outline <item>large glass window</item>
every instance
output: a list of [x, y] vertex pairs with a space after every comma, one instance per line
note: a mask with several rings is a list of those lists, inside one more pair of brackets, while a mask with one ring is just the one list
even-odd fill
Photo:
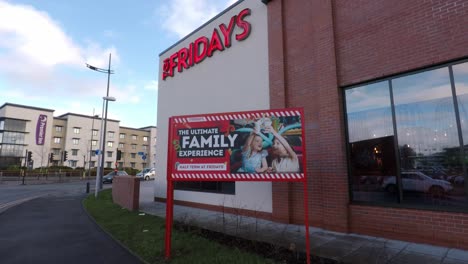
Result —
[[[398, 135], [398, 149], [400, 156], [401, 172], [403, 176], [407, 173], [418, 173], [421, 178], [409, 180], [406, 177], [402, 177], [403, 200], [407, 203], [428, 204], [457, 203], [451, 199], [452, 184], [446, 180], [450, 175], [463, 173], [460, 158], [460, 145], [457, 128], [457, 124], [450, 80], [449, 68], [445, 67], [440, 69], [428, 71], [399, 78], [392, 80], [394, 97], [396, 124]], [[442, 194], [446, 194], [447, 199], [441, 199]]]
[[25, 132], [26, 130], [26, 121], [22, 120], [9, 119], [5, 119], [4, 121], [4, 125], [3, 129], [5, 130], [21, 132]]
[[386, 192], [382, 187], [382, 183], [385, 177], [395, 177], [396, 171], [395, 155], [393, 146], [394, 142], [392, 117], [389, 85], [388, 81], [381, 82], [352, 89], [346, 91], [346, 101], [348, 128], [349, 149], [350, 155], [350, 178], [352, 189], [352, 196], [355, 201], [388, 201], [393, 202], [397, 201], [397, 197], [396, 192]]
[[0, 143], [19, 144], [24, 144], [25, 136], [25, 134], [24, 133], [12, 132], [6, 131], [4, 132], [3, 133], [3, 138], [0, 142]]
[[462, 163], [464, 174], [453, 175], [449, 176], [448, 180], [454, 185], [454, 194], [460, 194], [460, 196], [465, 195], [465, 203], [468, 203], [467, 199], [468, 193], [468, 62], [453, 66], [453, 71], [454, 79], [456, 90], [459, 113], [460, 117], [460, 121], [462, 133], [463, 149], [463, 156]]
[[345, 102], [347, 122], [350, 181], [353, 201], [378, 202], [391, 202], [420, 207], [441, 209], [458, 208], [468, 209], [467, 189], [468, 143], [468, 63], [462, 63], [393, 78], [380, 82], [348, 89], [345, 92]]

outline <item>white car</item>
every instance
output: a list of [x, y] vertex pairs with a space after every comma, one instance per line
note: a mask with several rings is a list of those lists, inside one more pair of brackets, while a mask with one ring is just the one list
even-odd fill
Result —
[[156, 173], [155, 168], [152, 168], [144, 174], [144, 177], [143, 175], [144, 180], [148, 180], [153, 179], [156, 177]]
[[136, 176], [136, 177], [141, 178], [143, 178], [144, 174], [145, 174], [150, 171], [151, 168], [144, 168], [144, 169], [137, 173]]
[[[450, 182], [443, 180], [434, 179], [418, 171], [413, 172], [402, 172], [401, 175], [403, 190], [406, 191], [413, 191], [420, 192], [429, 193], [435, 196], [442, 196], [450, 191], [454, 188]], [[395, 176], [388, 176], [383, 180], [382, 187], [386, 190], [390, 192], [396, 192], [397, 190], [396, 180]]]

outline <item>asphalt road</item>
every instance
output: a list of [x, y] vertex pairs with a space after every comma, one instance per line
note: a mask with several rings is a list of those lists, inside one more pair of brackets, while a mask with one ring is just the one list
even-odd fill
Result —
[[[60, 189], [65, 188], [67, 191], [39, 192], [42, 196], [22, 203], [0, 213], [0, 264], [26, 264], [30, 263], [41, 264], [65, 263], [69, 264], [80, 263], [92, 264], [113, 263], [142, 263], [139, 259], [131, 254], [100, 229], [88, 216], [82, 207], [81, 202], [85, 195], [83, 191], [74, 192], [72, 187], [66, 187], [62, 185]], [[30, 194], [38, 194], [38, 192], [26, 192]], [[42, 186], [46, 189], [51, 188]]]

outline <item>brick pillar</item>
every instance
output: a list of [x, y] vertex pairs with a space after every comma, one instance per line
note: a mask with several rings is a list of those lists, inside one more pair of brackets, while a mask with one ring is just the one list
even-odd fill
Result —
[[[268, 5], [269, 59], [271, 108], [292, 107], [303, 107], [305, 112], [305, 127], [307, 158], [310, 221], [312, 225], [343, 232], [348, 231], [348, 189], [341, 91], [338, 86], [335, 50], [332, 1], [326, 0], [297, 0], [291, 1], [273, 0]], [[273, 183], [273, 218], [279, 221], [287, 221], [293, 223], [304, 223], [302, 184], [291, 184]]]

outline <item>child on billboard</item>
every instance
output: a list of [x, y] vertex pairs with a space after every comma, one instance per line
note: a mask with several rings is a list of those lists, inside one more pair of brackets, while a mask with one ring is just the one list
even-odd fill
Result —
[[272, 163], [272, 172], [278, 172], [276, 173], [285, 172], [289, 172], [291, 173], [300, 171], [299, 161], [297, 155], [290, 145], [287, 140], [270, 126], [265, 128], [265, 132], [273, 134], [274, 140], [272, 146], [272, 152], [273, 156]]
[[237, 172], [258, 173], [262, 173], [272, 169], [268, 167], [266, 157], [268, 156], [268, 152], [263, 148], [263, 140], [259, 133], [261, 133], [260, 128], [262, 120], [258, 120], [255, 124], [254, 128], [247, 139], [242, 149], [242, 167]]

